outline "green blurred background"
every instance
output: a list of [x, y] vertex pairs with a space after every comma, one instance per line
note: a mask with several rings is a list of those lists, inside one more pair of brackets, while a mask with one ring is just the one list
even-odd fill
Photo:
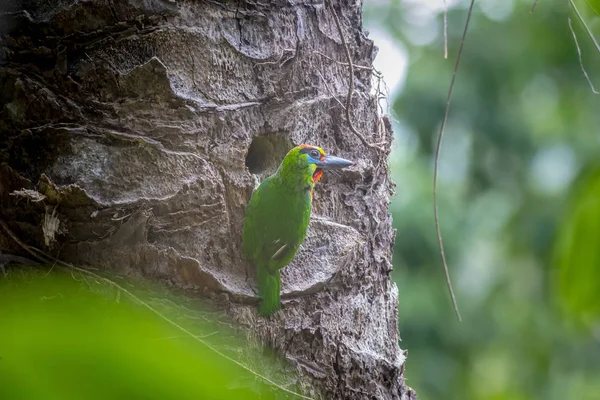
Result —
[[[382, 71], [390, 89], [390, 110], [396, 135], [390, 167], [397, 186], [391, 209], [397, 231], [393, 276], [399, 287], [401, 348], [408, 349], [407, 383], [415, 388], [421, 400], [444, 399], [562, 399], [600, 399], [600, 96], [594, 95], [582, 72], [567, 18], [572, 20], [588, 74], [600, 90], [600, 54], [567, 1], [540, 1], [531, 14], [532, 0], [477, 0], [454, 91], [440, 165], [439, 199], [442, 231], [463, 321], [456, 321], [445, 285], [432, 216], [432, 157], [469, 2], [448, 0], [448, 60], [443, 58], [443, 0], [366, 0], [364, 7], [364, 26], [381, 49], [374, 64]], [[599, 1], [575, 1], [591, 29], [600, 37]]]

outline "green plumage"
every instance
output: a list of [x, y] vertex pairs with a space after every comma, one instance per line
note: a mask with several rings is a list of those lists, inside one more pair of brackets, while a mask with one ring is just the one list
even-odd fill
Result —
[[265, 179], [253, 193], [246, 210], [243, 232], [243, 249], [246, 257], [256, 265], [260, 300], [259, 314], [265, 316], [273, 314], [280, 308], [280, 270], [291, 262], [305, 238], [311, 212], [312, 190], [322, 174], [322, 169], [341, 168], [353, 164], [349, 161], [325, 155], [322, 149], [312, 146], [302, 145], [291, 149], [274, 175]]
[[310, 217], [312, 196], [310, 192], [315, 184], [311, 178], [317, 166], [306, 164], [302, 166], [297, 152], [290, 152], [275, 174], [265, 179], [254, 192], [246, 210], [243, 234], [243, 246], [245, 254], [257, 266], [259, 296], [262, 300], [259, 309], [260, 315], [270, 315], [280, 308], [280, 269], [290, 263], [305, 237]]

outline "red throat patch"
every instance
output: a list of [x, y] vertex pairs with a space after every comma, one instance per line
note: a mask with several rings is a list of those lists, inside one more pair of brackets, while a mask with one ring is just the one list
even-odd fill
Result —
[[318, 182], [321, 178], [323, 174], [323, 171], [321, 169], [317, 169], [313, 174], [313, 181], [314, 183]]

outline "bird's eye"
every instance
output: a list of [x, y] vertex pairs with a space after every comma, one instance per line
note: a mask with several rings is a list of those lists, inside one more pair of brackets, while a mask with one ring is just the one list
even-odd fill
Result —
[[310, 152], [310, 156], [314, 159], [319, 160], [321, 156], [321, 153], [317, 150], [313, 150]]

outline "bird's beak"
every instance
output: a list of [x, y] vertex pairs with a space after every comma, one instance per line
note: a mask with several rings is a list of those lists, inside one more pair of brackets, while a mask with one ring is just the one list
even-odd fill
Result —
[[325, 170], [337, 169], [341, 169], [353, 165], [353, 162], [345, 159], [333, 156], [325, 156], [324, 159], [316, 164], [318, 168]]

